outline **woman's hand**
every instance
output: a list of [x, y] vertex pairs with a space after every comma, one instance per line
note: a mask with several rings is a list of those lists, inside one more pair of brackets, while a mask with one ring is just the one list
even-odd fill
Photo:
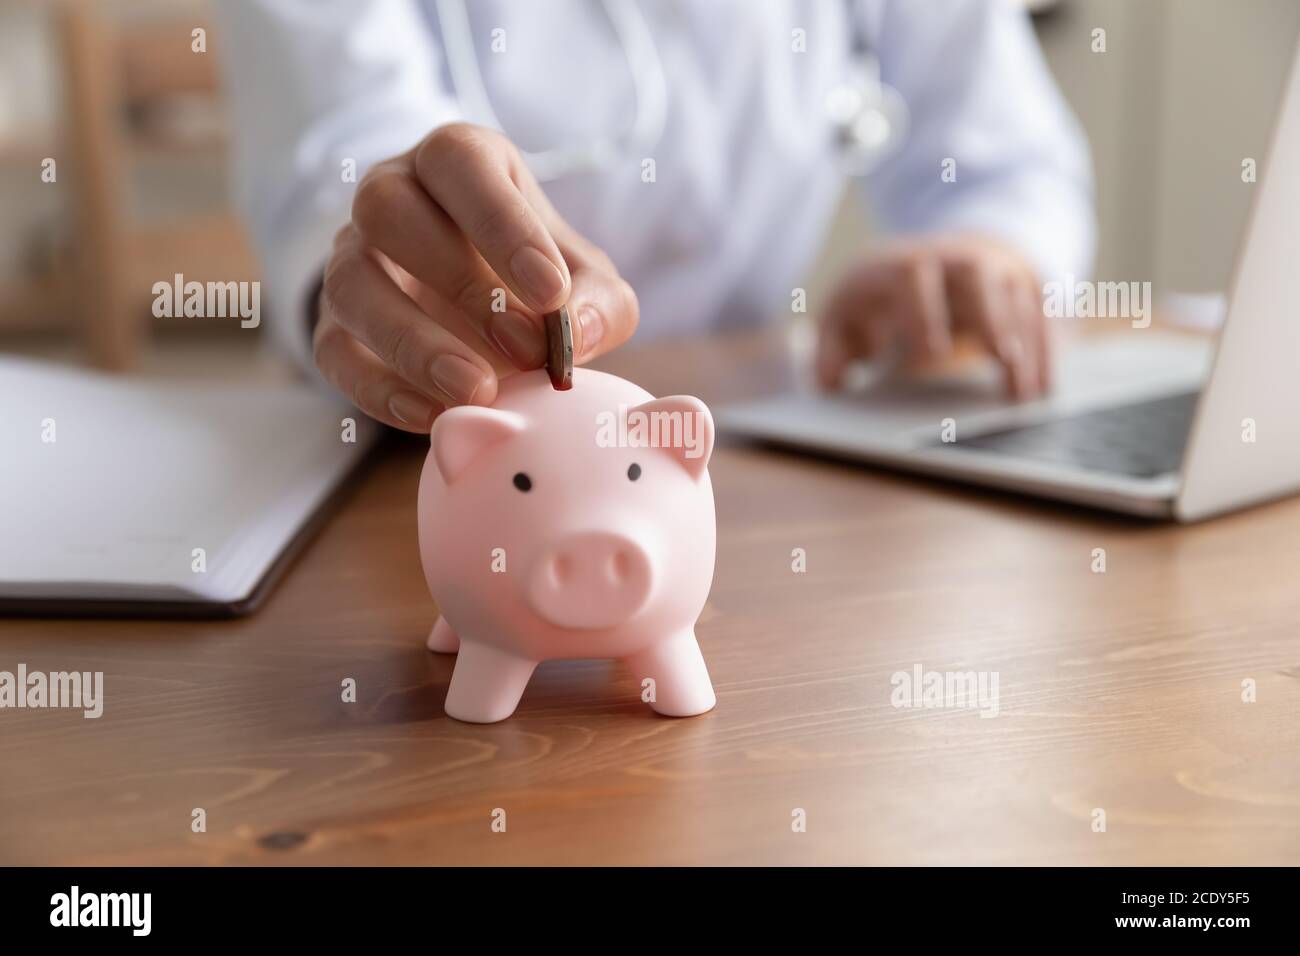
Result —
[[1050, 385], [1049, 331], [1043, 314], [1041, 285], [1025, 256], [1001, 241], [983, 237], [959, 236], [899, 241], [871, 253], [842, 279], [822, 317], [817, 348], [817, 375], [824, 388], [838, 388], [847, 365], [900, 343], [911, 358], [925, 360], [940, 359], [952, 351], [954, 337], [966, 333], [1003, 367], [1008, 394], [1021, 400], [1042, 394]]
[[546, 344], [542, 315], [567, 302], [574, 324], [574, 359], [584, 362], [617, 346], [631, 336], [639, 319], [636, 296], [605, 255], [563, 221], [526, 168], [516, 148], [500, 133], [467, 124], [452, 124], [435, 129], [415, 149], [372, 167], [356, 189], [351, 222], [338, 232], [324, 276], [314, 340], [315, 360], [324, 377], [372, 418], [409, 431], [427, 431], [439, 411], [456, 404], [490, 404], [495, 398], [499, 376], [545, 364]]

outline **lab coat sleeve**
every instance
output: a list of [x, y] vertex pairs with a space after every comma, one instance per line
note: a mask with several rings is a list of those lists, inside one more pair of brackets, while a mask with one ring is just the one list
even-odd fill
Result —
[[434, 128], [459, 118], [457, 105], [440, 80], [440, 57], [424, 14], [414, 0], [223, 0], [213, 5], [230, 108], [234, 196], [250, 228], [262, 265], [269, 339], [310, 374], [314, 372], [307, 318], [308, 300], [316, 288], [336, 233], [348, 220], [355, 185], [369, 165], [410, 148]]
[[[1091, 165], [1086, 139], [1051, 77], [1026, 13], [1010, 0], [889, 0], [865, 2], [860, 7], [866, 38], [881, 60], [881, 79], [898, 90], [910, 107], [910, 131], [903, 147], [883, 162], [863, 183], [873, 210], [886, 228], [902, 233], [979, 232], [1000, 237], [1018, 247], [1038, 269], [1041, 280], [1088, 274], [1095, 244]], [[944, 161], [951, 160], [955, 181], [943, 181]]]

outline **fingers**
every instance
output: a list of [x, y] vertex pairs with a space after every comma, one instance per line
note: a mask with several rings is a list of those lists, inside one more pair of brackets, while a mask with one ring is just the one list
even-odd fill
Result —
[[900, 264], [897, 288], [899, 302], [898, 319], [902, 322], [914, 352], [922, 357], [935, 358], [948, 353], [952, 347], [951, 332], [952, 319], [945, 289], [943, 265], [936, 256], [921, 254], [904, 259]]
[[1054, 368], [1055, 356], [1053, 344], [1053, 326], [1045, 316], [1042, 305], [1042, 297], [1035, 282], [1034, 287], [1030, 289], [1029, 294], [1032, 304], [1032, 319], [1035, 332], [1034, 339], [1038, 355], [1039, 387], [1040, 393], [1045, 394], [1054, 388]]
[[497, 393], [497, 373], [543, 366], [547, 349], [542, 314], [567, 301], [575, 324], [575, 360], [586, 361], [626, 341], [638, 325], [638, 300], [606, 255], [570, 228], [553, 208], [508, 141], [497, 132], [454, 123], [436, 130], [411, 152], [372, 167], [356, 190], [350, 226], [341, 232], [325, 275], [316, 343], [317, 362], [325, 376], [370, 415], [398, 427], [422, 431], [443, 408], [457, 404], [491, 404]]
[[[437, 131], [410, 155], [373, 168], [359, 186], [352, 216], [363, 239], [448, 302], [454, 315], [441, 317], [456, 332], [458, 321], [471, 327], [517, 369], [537, 368], [545, 364], [546, 348], [543, 313], [566, 301], [575, 325], [575, 361], [585, 362], [625, 342], [637, 327], [639, 311], [635, 295], [608, 258], [564, 221], [508, 144], [489, 131], [459, 126]], [[546, 269], [528, 267], [531, 250], [544, 248]], [[551, 256], [563, 271], [540, 283], [527, 281], [550, 269]], [[524, 246], [522, 272], [517, 258]]]
[[639, 323], [639, 302], [632, 288], [620, 275], [607, 255], [575, 231], [551, 207], [543, 196], [541, 200], [543, 214], [571, 269], [572, 291], [567, 305], [574, 328], [574, 358], [576, 363], [585, 363], [626, 342], [633, 334]]
[[468, 329], [502, 355], [515, 369], [539, 368], [546, 360], [545, 334], [541, 321], [508, 289], [449, 216], [427, 194], [408, 163], [400, 159], [374, 166], [359, 184], [353, 206], [353, 221], [363, 241], [380, 251], [420, 283], [437, 293], [442, 302], [445, 322], [456, 333]]
[[575, 327], [574, 348], [575, 362], [585, 363], [613, 349], [631, 337], [639, 321], [639, 307], [637, 299], [629, 284], [617, 275], [586, 266], [573, 270], [573, 294], [569, 307], [570, 315]]
[[886, 256], [858, 267], [833, 293], [820, 325], [815, 362], [816, 375], [823, 388], [839, 388], [851, 362], [885, 353], [901, 340], [917, 355], [932, 356], [945, 353], [951, 348], [950, 317], [943, 282], [943, 270], [936, 257], [908, 253]]
[[464, 124], [451, 124], [434, 131], [415, 150], [413, 158], [415, 176], [432, 199], [446, 213], [493, 270], [529, 308], [540, 314], [556, 308], [570, 296], [570, 274], [556, 243], [516, 183], [517, 178], [530, 178], [507, 141], [492, 132]]
[[1021, 322], [1014, 307], [1013, 297], [1007, 284], [1001, 281], [976, 258], [968, 258], [952, 264], [948, 269], [950, 300], [961, 322], [974, 330], [1003, 369], [1008, 394], [1017, 399], [1024, 399], [1036, 393], [1036, 372], [1032, 365], [1032, 351], [1021, 338]]
[[585, 363], [613, 349], [630, 339], [639, 324], [639, 303], [630, 285], [620, 276], [616, 267], [607, 254], [572, 227], [556, 210], [542, 189], [529, 174], [519, 178], [520, 189], [554, 239], [571, 272], [572, 286], [567, 305], [574, 325], [574, 362]]
[[952, 353], [954, 332], [971, 330], [1002, 368], [1008, 394], [1020, 400], [1041, 394], [1051, 385], [1050, 331], [1042, 310], [1042, 298], [1035, 272], [1021, 253], [999, 241], [972, 235], [900, 241], [876, 253], [842, 281], [823, 312], [816, 356], [817, 377], [825, 388], [838, 387], [850, 362], [876, 353], [893, 340], [902, 339], [912, 356], [932, 360]]
[[1025, 276], [1013, 282], [1013, 298], [1015, 310], [1020, 317], [1022, 331], [1021, 336], [1032, 358], [1034, 376], [1031, 382], [1033, 392], [1038, 395], [1047, 392], [1051, 386], [1052, 363], [1050, 331], [1042, 306], [1042, 298], [1035, 277]]
[[823, 320], [819, 329], [814, 360], [814, 370], [819, 385], [825, 389], [832, 390], [841, 387], [846, 369], [863, 351], [857, 325], [838, 317], [832, 321], [829, 317]]
[[314, 335], [314, 355], [318, 366], [327, 380], [368, 416], [397, 428], [415, 432], [427, 432], [437, 414], [444, 410], [445, 406], [413, 388], [410, 384], [394, 373], [378, 358], [328, 316], [322, 316]]
[[446, 404], [490, 404], [496, 393], [496, 376], [488, 362], [422, 311], [402, 290], [356, 236], [345, 231], [326, 271], [322, 292], [322, 321], [329, 320], [351, 335], [415, 390]]
[[896, 328], [887, 300], [883, 297], [879, 274], [864, 270], [856, 279], [844, 284], [833, 294], [820, 324], [814, 361], [815, 373], [820, 386], [829, 390], [840, 387], [850, 363], [886, 351], [894, 341]]

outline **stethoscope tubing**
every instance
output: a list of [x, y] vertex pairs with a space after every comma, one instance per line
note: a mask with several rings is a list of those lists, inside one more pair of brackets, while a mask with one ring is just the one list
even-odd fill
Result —
[[[609, 168], [620, 156], [648, 156], [661, 139], [667, 124], [668, 90], [666, 70], [646, 20], [634, 0], [600, 0], [625, 55], [637, 103], [627, 130], [583, 144], [521, 151], [530, 170], [541, 183], [572, 175]], [[848, 175], [863, 175], [899, 144], [907, 129], [906, 105], [901, 96], [880, 80], [880, 62], [856, 31], [850, 69], [856, 89], [848, 91], [862, 102], [854, 116], [834, 120], [842, 167]], [[466, 0], [435, 0], [449, 74], [466, 119], [504, 131], [488, 94], [475, 48]], [[770, 127], [784, 133], [791, 151], [808, 150], [814, 138], [789, 131], [781, 117], [772, 116]], [[769, 111], [779, 82], [766, 75], [764, 100]], [[871, 113], [876, 114], [876, 129], [864, 143], [864, 132], [872, 130]], [[797, 116], [800, 111], [791, 109], [788, 116]], [[788, 83], [783, 95], [791, 97]]]

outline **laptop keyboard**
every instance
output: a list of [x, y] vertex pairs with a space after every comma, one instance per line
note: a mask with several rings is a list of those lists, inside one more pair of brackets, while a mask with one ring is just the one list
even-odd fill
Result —
[[998, 431], [959, 441], [948, 447], [980, 449], [1032, 460], [1075, 466], [1082, 469], [1140, 477], [1152, 477], [1179, 470], [1198, 395], [1192, 392], [1139, 403], [1104, 409], [1043, 423]]

